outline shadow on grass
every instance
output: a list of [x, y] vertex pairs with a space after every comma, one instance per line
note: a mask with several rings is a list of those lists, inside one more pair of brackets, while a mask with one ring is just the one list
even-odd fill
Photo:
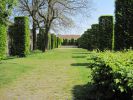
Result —
[[72, 63], [71, 66], [78, 67], [83, 67], [92, 68], [96, 66], [91, 63]]
[[90, 64], [88, 63], [72, 63], [71, 66], [78, 66], [76, 67], [82, 66], [89, 67]]
[[89, 83], [85, 85], [78, 85], [72, 88], [74, 89], [72, 90], [73, 96], [73, 100], [97, 100], [99, 99], [96, 99], [95, 94], [96, 94], [95, 90], [96, 90], [94, 85], [93, 85], [90, 83]]
[[88, 52], [75, 52], [77, 53], [72, 53], [75, 54], [92, 54]]
[[13, 56], [15, 57], [11, 56], [12, 57], [7, 57], [1, 60], [9, 60], [17, 58], [18, 57]]
[[72, 56], [72, 58], [86, 58], [88, 56]]
[[[72, 91], [73, 95], [73, 100], [127, 100], [127, 99], [114, 99], [114, 96], [112, 92], [108, 91], [108, 89], [101, 87], [99, 88], [95, 85], [91, 83], [89, 83], [85, 85], [78, 85], [74, 86]], [[131, 100], [129, 98], [128, 100]]]

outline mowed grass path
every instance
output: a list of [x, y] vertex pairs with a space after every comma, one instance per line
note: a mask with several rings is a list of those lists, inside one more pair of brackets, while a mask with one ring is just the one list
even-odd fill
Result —
[[23, 58], [16, 58], [12, 59], [4, 60], [0, 63], [0, 100], [73, 100], [74, 98], [73, 90], [75, 86], [87, 84], [91, 79], [90, 78], [91, 70], [87, 67], [86, 62], [87, 64], [87, 51], [82, 49], [74, 48], [61, 48], [53, 50], [52, 50], [45, 53], [37, 53], [27, 56], [29, 57]]

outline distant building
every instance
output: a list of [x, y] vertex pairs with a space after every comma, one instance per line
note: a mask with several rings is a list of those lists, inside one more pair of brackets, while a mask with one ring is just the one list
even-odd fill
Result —
[[68, 40], [72, 39], [76, 40], [82, 36], [79, 35], [59, 35], [60, 38], [64, 39], [68, 39]]

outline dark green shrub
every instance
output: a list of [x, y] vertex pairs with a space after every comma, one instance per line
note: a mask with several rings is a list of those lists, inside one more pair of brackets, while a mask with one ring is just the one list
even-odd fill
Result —
[[99, 24], [94, 24], [91, 26], [92, 30], [92, 36], [91, 34], [92, 41], [90, 41], [93, 49], [95, 49], [99, 48], [99, 36], [100, 38], [99, 29]]
[[7, 49], [7, 40], [6, 42], [7, 38], [7, 28], [4, 24], [0, 23], [0, 60], [6, 56], [7, 51], [6, 47]]
[[51, 50], [51, 34], [49, 32], [48, 37], [48, 50]]
[[14, 56], [15, 54], [14, 40], [14, 33], [15, 29], [14, 25], [10, 25], [8, 29], [8, 45], [9, 55], [10, 55]]
[[115, 3], [116, 1], [115, 5], [116, 3], [115, 17], [116, 21], [115, 22], [115, 49], [117, 50], [130, 49], [128, 48], [133, 47], [133, 27], [132, 29], [133, 23], [132, 24], [133, 20], [133, 1], [131, 0], [116, 0]]
[[78, 45], [80, 48], [89, 49], [87, 50], [92, 50], [92, 46], [91, 41], [93, 40], [92, 35], [92, 29], [88, 29], [88, 30], [84, 32], [84, 33], [78, 40]]
[[69, 43], [68, 39], [63, 39], [63, 41], [62, 45], [68, 45], [68, 41]]
[[56, 46], [56, 35], [52, 34], [51, 35], [51, 49], [54, 49]]
[[99, 44], [100, 42], [99, 49], [102, 50], [108, 49], [111, 50], [112, 49], [112, 45], [113, 31], [113, 24], [114, 26], [113, 21], [113, 16], [101, 16], [99, 19], [99, 33], [100, 31], [99, 37], [100, 35], [99, 40]]
[[29, 55], [30, 50], [29, 52], [30, 48], [30, 32], [29, 25], [29, 21], [28, 17], [16, 17], [14, 21], [15, 21], [14, 28], [15, 26], [14, 37], [14, 41], [15, 55], [18, 55], [19, 57], [23, 57], [27, 55], [28, 53]]
[[57, 37], [57, 47], [58, 49], [61, 45], [62, 40], [61, 39], [60, 37]]
[[130, 52], [119, 53], [121, 52], [115, 53], [108, 52], [100, 53], [94, 53], [93, 56], [90, 56], [91, 61], [93, 66], [92, 69], [92, 74], [93, 84], [95, 87], [95, 96], [99, 98], [99, 100], [133, 100], [132, 95], [133, 97], [133, 79], [132, 68], [133, 64], [132, 62], [133, 60], [132, 55], [133, 53], [129, 51]]
[[57, 48], [57, 38], [55, 34], [54, 37], [54, 48]]
[[43, 37], [42, 30], [41, 31], [40, 29], [39, 34], [37, 34], [37, 48], [38, 50], [42, 50], [42, 46], [44, 45], [43, 41]]

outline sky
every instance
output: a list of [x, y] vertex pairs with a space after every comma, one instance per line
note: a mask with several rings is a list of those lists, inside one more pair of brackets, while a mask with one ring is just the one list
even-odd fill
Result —
[[84, 33], [84, 31], [86, 31], [89, 27], [90, 29], [92, 24], [97, 24], [98, 22], [98, 18], [102, 15], [114, 15], [115, 3], [114, 5], [115, 0], [92, 0], [93, 3], [91, 4], [92, 8], [91, 12], [90, 10], [90, 16], [88, 17], [84, 17], [83, 19], [83, 16], [79, 16], [75, 17], [75, 23], [76, 21], [75, 26], [76, 24], [75, 28], [69, 29], [67, 29], [61, 32], [61, 34], [76, 34], [80, 35]]

